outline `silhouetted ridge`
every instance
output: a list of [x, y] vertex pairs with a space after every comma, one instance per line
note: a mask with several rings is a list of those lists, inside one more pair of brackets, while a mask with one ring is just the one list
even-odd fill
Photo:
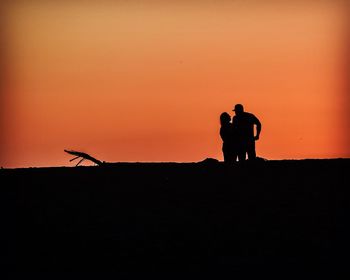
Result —
[[93, 272], [104, 272], [116, 279], [128, 275], [138, 279], [148, 274], [155, 274], [183, 276], [188, 271], [196, 278], [209, 275], [213, 279], [223, 279], [226, 275], [268, 274], [275, 273], [283, 280], [292, 274], [297, 277], [310, 273], [310, 279], [326, 275], [331, 279], [338, 279], [336, 272], [348, 271], [349, 232], [349, 177], [350, 159], [279, 161], [264, 161], [260, 164], [250, 160], [230, 166], [209, 157], [200, 163], [116, 163], [102, 167], [1, 169], [0, 174], [2, 185], [0, 189], [3, 198], [2, 239], [5, 256], [4, 270], [26, 273], [14, 279], [22, 279], [37, 276], [36, 272], [49, 272], [43, 279], [50, 279], [59, 272], [67, 279], [67, 272], [73, 272], [77, 275], [87, 277]]

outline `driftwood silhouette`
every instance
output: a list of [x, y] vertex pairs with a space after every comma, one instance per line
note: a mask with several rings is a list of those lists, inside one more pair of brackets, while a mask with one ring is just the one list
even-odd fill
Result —
[[89, 160], [100, 166], [104, 164], [105, 163], [101, 161], [97, 159], [96, 159], [88, 154], [81, 152], [70, 150], [63, 150], [67, 153], [76, 156], [76, 157], [70, 160], [70, 162], [75, 160], [81, 158], [79, 162], [75, 165], [77, 166], [82, 162], [85, 160]]

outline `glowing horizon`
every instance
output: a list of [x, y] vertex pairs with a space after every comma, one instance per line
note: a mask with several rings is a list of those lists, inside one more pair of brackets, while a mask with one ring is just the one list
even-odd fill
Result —
[[222, 160], [219, 120], [220, 113], [225, 111], [233, 115], [232, 109], [235, 103], [244, 103], [246, 111], [254, 113], [263, 124], [261, 138], [257, 143], [257, 155], [269, 159], [292, 159], [350, 157], [348, 122], [344, 120], [348, 114], [346, 64], [348, 52], [346, 48], [347, 32], [345, 7], [342, 1], [321, 1], [317, 3], [290, 1], [286, 4], [252, 1], [238, 1], [193, 1], [169, 4], [142, 1], [132, 4], [123, 1], [94, 3], [42, 3], [38, 2], [6, 4], [5, 84], [2, 99], [3, 130], [1, 140], [0, 167], [54, 166], [70, 166], [70, 156], [64, 153], [64, 149], [82, 150], [101, 160], [112, 162], [195, 162], [210, 157]]

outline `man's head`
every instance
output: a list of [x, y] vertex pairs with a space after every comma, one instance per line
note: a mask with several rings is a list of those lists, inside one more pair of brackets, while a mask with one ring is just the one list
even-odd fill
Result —
[[244, 108], [242, 104], [236, 104], [233, 110], [234, 111], [236, 115], [238, 115], [244, 112]]

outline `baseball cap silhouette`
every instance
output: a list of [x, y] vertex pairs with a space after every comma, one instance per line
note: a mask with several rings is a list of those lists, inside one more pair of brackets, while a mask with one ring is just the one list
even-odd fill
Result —
[[236, 104], [233, 110], [234, 111], [243, 111], [243, 109], [244, 109], [242, 104]]

